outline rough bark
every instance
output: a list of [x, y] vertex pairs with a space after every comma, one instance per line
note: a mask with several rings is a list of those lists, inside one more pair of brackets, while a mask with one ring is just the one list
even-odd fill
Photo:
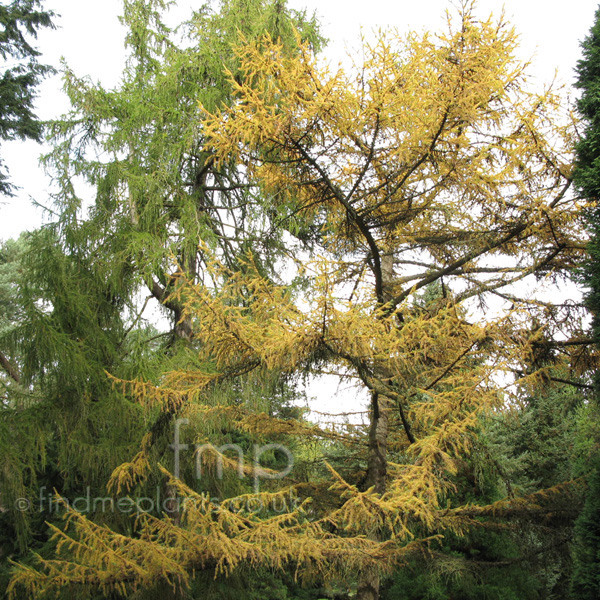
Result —
[[378, 393], [374, 392], [371, 398], [371, 412], [370, 419], [368, 463], [366, 479], [366, 488], [375, 486], [375, 491], [379, 494], [385, 493], [387, 470], [387, 444], [389, 429], [389, 400]]
[[[374, 487], [376, 493], [383, 494], [386, 490], [387, 468], [387, 453], [391, 404], [388, 398], [373, 391], [371, 398], [370, 423], [368, 443], [368, 457], [366, 479], [366, 488]], [[359, 573], [356, 600], [379, 600], [380, 577], [378, 572], [372, 569], [366, 569]], [[383, 302], [392, 297], [393, 269], [393, 255], [383, 255], [381, 259], [381, 267], [383, 295]], [[381, 541], [381, 531], [376, 531], [368, 532], [369, 537], [374, 540]], [[383, 368], [378, 368], [375, 373], [380, 377], [386, 377]]]

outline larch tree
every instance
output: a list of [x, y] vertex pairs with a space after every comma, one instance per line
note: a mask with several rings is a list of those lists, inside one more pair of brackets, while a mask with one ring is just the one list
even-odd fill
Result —
[[[170, 268], [173, 257], [193, 281], [201, 276], [203, 260], [199, 240], [220, 248], [232, 268], [241, 245], [262, 242], [265, 266], [274, 261], [277, 241], [262, 224], [269, 212], [251, 196], [236, 169], [221, 164], [218, 170], [205, 146], [198, 101], [213, 108], [230, 103], [232, 85], [224, 73], [227, 68], [238, 78], [237, 60], [229, 48], [239, 32], [251, 39], [268, 32], [291, 52], [296, 46], [293, 30], [299, 30], [302, 38], [316, 48], [322, 43], [315, 21], [285, 7], [285, 1], [224, 0], [215, 9], [209, 4], [192, 15], [191, 19], [174, 30], [164, 24], [169, 2], [162, 0], [125, 0], [122, 21], [127, 28], [126, 46], [130, 53], [121, 85], [110, 91], [64, 68], [65, 89], [73, 106], [69, 115], [49, 125], [50, 140], [55, 148], [44, 160], [59, 187], [55, 199], [61, 215], [59, 226], [67, 244], [103, 258], [108, 278], [128, 279], [160, 303], [174, 323], [174, 332], [178, 338], [189, 338], [188, 325], [180, 319], [182, 308], [170, 295], [176, 278]], [[82, 195], [75, 183], [77, 176], [83, 176], [97, 191], [91, 208], [82, 206]], [[84, 232], [78, 225], [84, 215]]]
[[[207, 187], [218, 186], [221, 170], [232, 167], [240, 185], [267, 204], [283, 239], [308, 229], [311, 241], [300, 252], [293, 246], [274, 264], [279, 282], [265, 268], [261, 248], [241, 243], [233, 265], [224, 249], [198, 236], [207, 276], [201, 280], [190, 271], [185, 253], [172, 253], [178, 265], [166, 300], [180, 306], [179, 322], [187, 325], [194, 362], [166, 373], [159, 382], [115, 377], [115, 387], [145, 406], [177, 407], [179, 417], [226, 415], [230, 425], [267, 439], [284, 433], [302, 438], [329, 435], [318, 427], [205, 401], [209, 390], [253, 372], [316, 373], [326, 370], [356, 383], [370, 398], [368, 428], [339, 435], [363, 462], [353, 481], [332, 467], [318, 480], [296, 481], [293, 472], [283, 482], [297, 490], [305, 501], [282, 514], [247, 511], [248, 495], [215, 503], [178, 477], [162, 471], [182, 502], [176, 518], [143, 516], [134, 535], [125, 535], [70, 509], [66, 529], [54, 528], [60, 555], [35, 567], [18, 566], [11, 584], [13, 595], [24, 589], [32, 595], [81, 587], [124, 595], [162, 582], [184, 591], [198, 569], [220, 577], [258, 566], [289, 570], [303, 580], [355, 579], [357, 599], [378, 599], [381, 576], [446, 534], [461, 535], [480, 518], [533, 506], [542, 511], [570, 489], [567, 485], [485, 506], [453, 503], [457, 472], [476, 439], [482, 415], [502, 410], [554, 376], [541, 354], [574, 378], [586, 373], [594, 359], [575, 340], [582, 338], [582, 307], [556, 298], [555, 287], [586, 253], [579, 206], [571, 192], [572, 121], [555, 90], [528, 91], [524, 66], [515, 59], [516, 35], [504, 21], [478, 20], [467, 2], [441, 35], [384, 35], [364, 47], [365, 60], [346, 71], [320, 66], [309, 45], [298, 39], [299, 52], [290, 52], [275, 36], [242, 37], [228, 75], [232, 93], [230, 104], [218, 106], [199, 98], [204, 116], [189, 124], [203, 131]], [[115, 472], [114, 484], [130, 485], [148, 469], [144, 447], [136, 459]], [[266, 504], [288, 491], [271, 480], [253, 496]], [[130, 222], [158, 216], [132, 195]], [[226, 222], [247, 239], [232, 213]], [[427, 302], [419, 301], [422, 291], [430, 291]]]

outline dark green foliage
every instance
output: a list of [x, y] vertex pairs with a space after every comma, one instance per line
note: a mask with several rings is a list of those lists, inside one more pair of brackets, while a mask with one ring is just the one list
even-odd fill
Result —
[[[498, 511], [497, 516], [476, 517], [480, 524], [471, 527], [463, 538], [444, 532], [443, 541], [431, 543], [430, 552], [414, 557], [387, 582], [381, 596], [382, 600], [446, 600], [451, 597], [466, 600], [562, 600], [568, 596], [568, 582], [572, 567], [569, 544], [572, 538], [573, 522], [580, 508], [576, 497], [561, 499], [548, 496], [548, 506], [540, 504], [535, 510]], [[576, 433], [581, 426], [580, 408], [582, 401], [578, 392], [569, 386], [551, 385], [510, 414], [491, 414], [484, 418], [474, 450], [454, 478], [455, 492], [449, 500], [452, 505], [484, 505], [509, 497], [518, 497], [546, 488], [551, 488], [573, 477], [574, 449]]]
[[600, 596], [600, 535], [600, 459], [597, 455], [594, 460], [589, 478], [585, 504], [581, 513], [575, 525], [574, 568], [571, 584], [572, 596], [578, 600], [597, 600]]
[[571, 584], [572, 596], [578, 600], [597, 600], [600, 596], [600, 462], [600, 458], [597, 454], [591, 465], [591, 471], [588, 480], [588, 487], [584, 507], [575, 525], [574, 564], [574, 570]]
[[574, 568], [571, 583], [572, 598], [578, 600], [597, 599], [600, 595], [600, 455], [598, 451], [600, 444], [600, 407], [597, 402], [592, 402], [582, 407], [579, 414], [577, 435], [575, 441], [576, 473], [585, 477], [587, 486], [583, 508], [575, 524], [574, 532], [573, 555]]
[[302, 588], [298, 583], [294, 582], [293, 577], [263, 569], [253, 570], [249, 569], [235, 574], [226, 580], [215, 580], [213, 575], [208, 573], [201, 573], [196, 579], [190, 591], [189, 598], [202, 598], [206, 600], [237, 600], [242, 597], [246, 600], [320, 600], [328, 597], [318, 588]]
[[[589, 289], [587, 303], [593, 317], [592, 331], [596, 344], [600, 344], [600, 208], [597, 204], [600, 200], [600, 9], [598, 9], [589, 34], [582, 43], [583, 58], [579, 61], [576, 69], [578, 77], [576, 85], [582, 92], [577, 106], [584, 119], [585, 127], [583, 136], [576, 148], [576, 164], [574, 179], [588, 205], [587, 215], [590, 240], [588, 247], [590, 258], [584, 269], [583, 278]], [[584, 508], [575, 525], [574, 572], [571, 584], [574, 598], [586, 600], [600, 597], [600, 462], [596, 449], [591, 448], [579, 469], [587, 476], [588, 486]], [[596, 375], [596, 397], [592, 402], [597, 405], [600, 382]], [[596, 436], [589, 438], [592, 444], [598, 444], [597, 431]], [[588, 410], [592, 416], [598, 411]]]
[[[493, 418], [487, 425], [486, 443], [497, 464], [497, 471], [503, 495], [522, 496], [540, 489], [552, 489], [564, 482], [572, 480], [578, 475], [575, 465], [577, 438], [581, 425], [580, 415], [584, 401], [579, 391], [572, 387], [558, 384], [549, 384], [545, 390], [528, 399], [520, 409], [511, 414]], [[531, 580], [535, 581], [541, 598], [564, 598], [568, 593], [568, 583], [572, 569], [572, 559], [569, 545], [573, 535], [573, 525], [582, 504], [581, 492], [575, 492], [571, 499], [553, 500], [548, 508], [529, 514], [517, 514], [510, 522], [514, 529], [511, 535], [518, 543], [521, 567]], [[554, 369], [553, 376], [564, 379], [569, 376]]]
[[[29, 139], [40, 141], [42, 134], [42, 125], [34, 113], [34, 102], [36, 95], [36, 88], [45, 76], [54, 71], [51, 67], [40, 64], [37, 59], [41, 55], [30, 43], [29, 38], [36, 38], [39, 30], [45, 27], [54, 27], [52, 22], [53, 12], [42, 10], [40, 0], [14, 0], [9, 4], [0, 4], [0, 54], [5, 62], [5, 68], [0, 80], [0, 140]], [[14, 186], [8, 181], [7, 173], [0, 173], [0, 194], [13, 195]]]
[[442, 547], [433, 546], [431, 555], [419, 561], [411, 561], [408, 565], [397, 572], [382, 592], [380, 600], [446, 600], [450, 598], [459, 598], [463, 600], [536, 600], [545, 597], [540, 593], [543, 585], [519, 559], [521, 552], [519, 536], [486, 529], [474, 529], [462, 539], [447, 536]]
[[573, 388], [566, 386], [549, 386], [546, 393], [529, 398], [521, 409], [510, 414], [490, 420], [487, 425], [486, 437], [494, 455], [502, 465], [502, 474], [506, 485], [511, 487], [504, 492], [523, 494], [531, 493], [536, 490], [549, 488], [559, 483], [573, 478], [573, 448], [575, 433], [577, 429], [577, 409], [582, 401], [581, 395]]
[[593, 330], [596, 341], [600, 341], [600, 254], [600, 210], [596, 204], [600, 199], [600, 9], [595, 14], [595, 21], [588, 36], [581, 45], [583, 57], [578, 63], [576, 71], [578, 76], [575, 86], [582, 91], [577, 103], [578, 109], [584, 119], [584, 130], [582, 138], [576, 146], [576, 161], [574, 173], [574, 180], [584, 199], [589, 203], [587, 211], [588, 227], [591, 239], [588, 248], [590, 259], [584, 269], [584, 281], [588, 287], [587, 303], [593, 315]]
[[583, 58], [579, 61], [576, 69], [578, 77], [575, 86], [583, 92], [577, 103], [579, 111], [586, 120], [585, 134], [577, 147], [577, 168], [575, 176], [576, 183], [590, 201], [600, 198], [600, 179], [598, 175], [600, 164], [597, 160], [600, 156], [600, 147], [598, 143], [600, 139], [600, 9], [595, 16], [595, 21], [588, 36], [582, 44], [582, 50]]

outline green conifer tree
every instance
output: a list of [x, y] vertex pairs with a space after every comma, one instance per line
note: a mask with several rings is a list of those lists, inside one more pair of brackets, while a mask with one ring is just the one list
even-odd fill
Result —
[[[599, 8], [589, 34], [582, 43], [583, 58], [578, 62], [576, 87], [582, 91], [577, 105], [585, 124], [583, 135], [576, 148], [575, 182], [587, 204], [587, 219], [590, 242], [588, 246], [589, 258], [584, 270], [583, 277], [588, 288], [587, 303], [592, 315], [592, 333], [596, 344], [600, 344], [600, 209], [597, 204], [600, 199], [600, 12]], [[600, 594], [600, 521], [600, 463], [596, 457], [587, 464], [588, 486], [584, 508], [576, 524], [576, 541], [574, 551], [574, 571], [571, 588], [576, 599], [598, 598]], [[597, 378], [595, 403], [597, 402], [600, 383]]]
[[597, 456], [589, 466], [588, 486], [585, 503], [582, 511], [575, 524], [574, 569], [571, 585], [572, 596], [578, 600], [596, 600], [600, 593], [600, 461]]
[[[175, 32], [165, 25], [163, 17], [169, 3], [158, 0], [125, 0], [122, 21], [127, 26], [129, 58], [121, 85], [109, 91], [64, 68], [65, 88], [72, 102], [72, 113], [48, 125], [53, 150], [45, 161], [57, 184], [55, 221], [29, 236], [18, 254], [7, 244], [0, 293], [11, 293], [14, 310], [2, 324], [0, 343], [15, 377], [4, 367], [7, 398], [0, 410], [0, 446], [6, 467], [0, 475], [0, 517], [5, 533], [0, 541], [3, 574], [10, 562], [33, 550], [44, 555], [48, 531], [44, 521], [55, 522], [59, 511], [48, 507], [54, 488], [66, 499], [107, 496], [106, 485], [115, 466], [132, 461], [141, 446], [155, 471], [121, 491], [139, 495], [165, 482], [155, 466], [159, 461], [172, 469], [172, 423], [179, 405], [144, 407], [111, 383], [107, 373], [126, 380], [138, 377], [157, 382], [165, 371], [194, 360], [189, 330], [175, 293], [178, 273], [195, 282], [204, 274], [202, 244], [217, 250], [234, 270], [243, 268], [242, 256], [250, 243], [262, 250], [262, 267], [267, 271], [281, 249], [281, 232], [268, 222], [279, 217], [271, 207], [239, 183], [236, 164], [217, 168], [203, 146], [198, 99], [214, 107], [229, 103], [232, 92], [223, 67], [235, 72], [237, 62], [230, 47], [242, 34], [252, 39], [266, 33], [285, 42], [291, 52], [297, 47], [296, 30], [319, 46], [322, 42], [315, 21], [287, 8], [282, 1], [230, 0], [204, 6]], [[229, 385], [213, 386], [202, 402], [221, 401], [258, 408], [274, 414], [287, 410], [291, 392], [283, 374], [266, 373]], [[198, 435], [216, 443], [236, 442], [245, 447], [253, 442], [250, 435], [235, 438], [225, 419], [215, 420], [199, 415], [184, 434], [190, 444]], [[252, 490], [234, 477], [220, 481], [203, 478], [200, 489], [212, 495], [232, 487], [237, 494]], [[95, 517], [124, 532], [131, 524], [123, 515], [100, 513]], [[157, 331], [147, 314], [153, 303], [165, 318]], [[82, 178], [93, 187], [93, 199], [76, 184]], [[18, 500], [29, 502], [30, 510], [19, 510]], [[192, 453], [186, 468], [194, 467]]]
[[[36, 95], [36, 88], [44, 77], [54, 71], [51, 67], [38, 63], [40, 52], [31, 45], [27, 38], [36, 38], [39, 29], [46, 27], [54, 28], [52, 21], [54, 13], [42, 9], [40, 0], [14, 0], [10, 3], [0, 3], [0, 55], [6, 64], [0, 79], [0, 140], [29, 139], [40, 141], [42, 134], [42, 125], [34, 113], [34, 102]], [[8, 174], [0, 172], [0, 194], [12, 196], [14, 187], [8, 180]]]

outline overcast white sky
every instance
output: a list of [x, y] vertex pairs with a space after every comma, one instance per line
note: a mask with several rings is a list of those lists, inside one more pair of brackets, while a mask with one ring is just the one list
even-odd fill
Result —
[[[121, 0], [45, 0], [45, 6], [61, 15], [56, 20], [59, 30], [42, 32], [37, 45], [43, 53], [43, 61], [58, 66], [62, 56], [78, 75], [88, 75], [109, 87], [118, 83], [124, 58], [123, 31], [117, 18], [121, 10]], [[552, 3], [542, 0], [479, 0], [478, 11], [481, 16], [500, 13], [504, 7], [506, 15], [521, 35], [523, 58], [534, 57], [533, 72], [541, 84], [551, 80], [557, 68], [562, 81], [571, 82], [573, 68], [580, 55], [579, 42], [589, 31], [599, 0], [573, 0], [568, 3]], [[377, 27], [397, 27], [400, 31], [429, 29], [438, 30], [444, 26], [444, 11], [453, 5], [447, 0], [287, 0], [290, 7], [317, 12], [330, 44], [327, 55], [337, 62], [346, 47], [356, 45], [361, 30], [368, 32]], [[10, 170], [13, 182], [20, 187], [18, 197], [0, 204], [0, 239], [16, 236], [21, 230], [36, 228], [42, 221], [41, 212], [32, 206], [31, 199], [47, 205], [49, 182], [36, 164], [42, 147], [29, 143], [16, 142], [3, 145], [0, 151]], [[60, 89], [60, 75], [42, 85], [38, 103], [38, 115], [45, 120], [56, 117], [68, 108]], [[176, 15], [187, 16], [193, 8], [198, 8], [203, 2], [190, 0], [179, 0]]]

